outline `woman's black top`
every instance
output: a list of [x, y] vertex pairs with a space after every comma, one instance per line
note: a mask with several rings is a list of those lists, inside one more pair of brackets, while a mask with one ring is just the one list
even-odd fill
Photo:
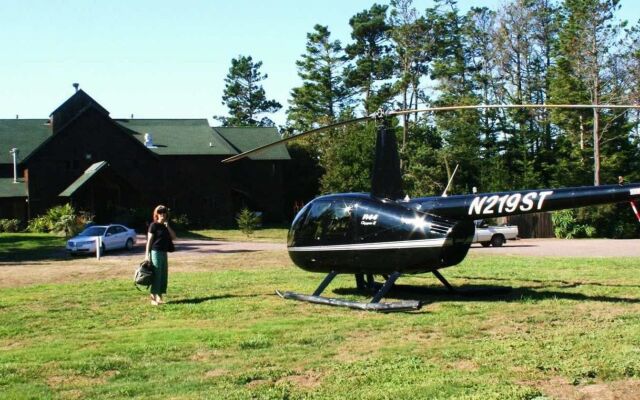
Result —
[[151, 250], [168, 252], [173, 251], [174, 246], [168, 229], [165, 225], [160, 223], [155, 222], [150, 225], [149, 229], [149, 233], [153, 235], [153, 241], [151, 246]]

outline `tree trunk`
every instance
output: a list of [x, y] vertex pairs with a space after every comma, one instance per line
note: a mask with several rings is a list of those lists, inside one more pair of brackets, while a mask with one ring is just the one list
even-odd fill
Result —
[[599, 129], [599, 110], [594, 108], [593, 136], [594, 146], [593, 144], [594, 158], [594, 186], [600, 186], [600, 142], [598, 133]]
[[[593, 135], [594, 167], [594, 186], [600, 186], [600, 148], [599, 125], [599, 110], [595, 107], [593, 110]], [[594, 38], [592, 44], [592, 50], [594, 55], [595, 64], [593, 70], [593, 105], [599, 105], [600, 83], [599, 76], [598, 53], [598, 49], [596, 40], [596, 36], [594, 33]]]

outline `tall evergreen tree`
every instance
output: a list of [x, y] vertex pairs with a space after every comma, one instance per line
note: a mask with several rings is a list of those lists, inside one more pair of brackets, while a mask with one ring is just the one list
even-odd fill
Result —
[[[474, 7], [466, 14], [462, 32], [462, 41], [466, 43], [470, 84], [482, 104], [494, 104], [503, 102], [504, 91], [504, 83], [498, 67], [499, 60], [495, 40], [498, 34], [496, 27], [496, 13], [485, 7]], [[489, 109], [480, 111], [479, 128], [477, 133], [480, 147], [478, 154], [480, 165], [479, 186], [486, 191], [502, 190], [515, 186], [509, 178], [514, 176], [513, 171], [508, 172], [508, 165], [505, 160], [502, 142], [500, 133], [504, 133], [505, 119], [503, 110]]]
[[261, 61], [254, 62], [251, 56], [240, 56], [231, 60], [231, 66], [225, 80], [225, 87], [222, 99], [222, 104], [228, 106], [230, 117], [214, 117], [222, 122], [224, 126], [273, 126], [274, 122], [267, 117], [258, 120], [258, 114], [273, 113], [283, 107], [276, 101], [267, 99], [264, 89], [260, 83], [269, 77], [269, 75], [260, 73]]
[[[514, 104], [530, 103], [535, 104], [543, 104], [547, 98], [547, 76], [550, 59], [549, 50], [554, 37], [548, 33], [549, 26], [545, 19], [548, 15], [547, 0], [515, 0], [500, 11], [496, 40], [500, 71], [504, 79], [504, 102]], [[549, 173], [543, 169], [544, 163], [541, 157], [543, 153], [543, 145], [548, 149], [550, 144], [547, 136], [549, 132], [545, 113], [522, 109], [511, 109], [506, 112], [507, 120], [503, 130], [507, 134], [505, 160], [514, 177], [513, 187], [531, 187], [542, 181], [549, 182]]]
[[[302, 80], [302, 85], [292, 89], [287, 112], [288, 134], [300, 133], [318, 126], [334, 122], [347, 101], [348, 93], [342, 81], [342, 70], [346, 61], [346, 56], [339, 41], [332, 41], [330, 32], [326, 26], [315, 25], [312, 32], [307, 34], [306, 51], [296, 63], [299, 76]], [[307, 201], [317, 195], [320, 185], [320, 178], [325, 172], [319, 161], [327, 152], [327, 147], [334, 145], [322, 136], [311, 136], [287, 145], [293, 159], [288, 180], [292, 188], [291, 193], [295, 201]]]
[[326, 26], [315, 25], [313, 32], [307, 34], [306, 53], [296, 62], [299, 77], [303, 80], [302, 86], [292, 89], [289, 109], [287, 111], [289, 124], [294, 130], [299, 132], [311, 129], [314, 125], [334, 122], [347, 99], [347, 93], [342, 80], [342, 70], [346, 61], [346, 56], [339, 41], [331, 41], [330, 32]]
[[[390, 23], [392, 27], [390, 37], [394, 44], [393, 48], [395, 51], [394, 56], [396, 60], [396, 92], [400, 94], [401, 98], [397, 104], [402, 110], [417, 109], [421, 95], [419, 88], [421, 78], [428, 73], [428, 64], [433, 45], [429, 33], [429, 29], [423, 17], [419, 15], [416, 9], [412, 5], [414, 0], [391, 0]], [[402, 115], [403, 129], [401, 149], [405, 148], [409, 132], [409, 114]], [[415, 123], [419, 116], [415, 115]], [[403, 156], [401, 162], [405, 160]]]
[[[327, 138], [330, 145], [325, 147], [320, 162], [325, 172], [321, 179], [321, 193], [348, 192], [366, 192], [371, 190], [371, 174], [374, 159], [376, 134], [375, 123], [371, 122], [366, 124], [353, 124], [344, 126], [330, 133]], [[342, 115], [344, 119], [352, 119], [352, 115]]]
[[[478, 104], [480, 100], [475, 91], [471, 77], [471, 51], [463, 33], [467, 20], [466, 16], [461, 16], [454, 0], [435, 0], [435, 7], [427, 9], [425, 15], [428, 24], [432, 26], [434, 38], [434, 57], [431, 77], [436, 80], [437, 100], [435, 105], [471, 105]], [[476, 109], [435, 114], [436, 125], [444, 139], [443, 164], [451, 170], [456, 163], [461, 166], [454, 184], [454, 191], [470, 192], [472, 188], [480, 185], [482, 168], [478, 156], [481, 144], [479, 135], [481, 114]]]
[[356, 90], [364, 96], [363, 103], [366, 114], [371, 114], [384, 104], [389, 102], [394, 94], [392, 84], [386, 81], [392, 78], [394, 65], [389, 38], [391, 27], [387, 22], [387, 12], [388, 6], [375, 4], [368, 10], [365, 10], [357, 14], [350, 19], [349, 23], [352, 28], [351, 38], [355, 41], [346, 47], [346, 53], [353, 64], [347, 67], [345, 73], [345, 83], [348, 88]]
[[[596, 105], [619, 100], [619, 90], [615, 86], [615, 81], [612, 69], [620, 31], [623, 26], [616, 18], [615, 13], [620, 9], [619, 0], [565, 0], [564, 9], [566, 20], [560, 33], [560, 40], [558, 66], [554, 71], [554, 102], [565, 101], [573, 102], [584, 99], [591, 104]], [[591, 115], [579, 114], [582, 118], [579, 122], [577, 130], [584, 136], [587, 127], [591, 127], [591, 143], [593, 150], [593, 185], [600, 185], [602, 149], [601, 145], [605, 135], [617, 135], [610, 131], [617, 125], [609, 123], [618, 117], [610, 111], [594, 109]], [[568, 122], [562, 111], [556, 113], [559, 122]], [[563, 90], [567, 84], [572, 84], [572, 91]]]

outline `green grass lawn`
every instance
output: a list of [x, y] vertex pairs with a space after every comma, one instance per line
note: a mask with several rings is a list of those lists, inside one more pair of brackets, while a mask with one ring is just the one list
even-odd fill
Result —
[[64, 257], [65, 253], [65, 238], [49, 234], [19, 233], [0, 233], [0, 262], [14, 261], [39, 260]]
[[[422, 299], [426, 306], [418, 312], [379, 314], [284, 300], [274, 295], [274, 288], [310, 293], [323, 277], [288, 266], [274, 266], [267, 262], [271, 253], [265, 251], [262, 261], [227, 269], [199, 272], [174, 273], [170, 275], [168, 305], [151, 307], [145, 295], [132, 288], [129, 276], [108, 280], [0, 289], [0, 398], [14, 398], [265, 399], [550, 399], [578, 391], [595, 383], [615, 387], [634, 384], [640, 377], [640, 258], [614, 259], [545, 259], [539, 258], [471, 256], [461, 265], [441, 271], [456, 287], [490, 290], [496, 286], [512, 286], [507, 294], [463, 296], [448, 294], [429, 274], [400, 279], [398, 283], [424, 286], [427, 294], [391, 292], [387, 302], [409, 297]], [[339, 276], [326, 291], [326, 295], [367, 300], [352, 290], [353, 277]], [[221, 257], [244, 257], [240, 254]]]

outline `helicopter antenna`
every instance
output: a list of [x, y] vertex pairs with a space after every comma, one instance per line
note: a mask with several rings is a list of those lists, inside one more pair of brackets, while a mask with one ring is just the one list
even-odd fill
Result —
[[457, 163], [455, 168], [451, 176], [445, 189], [442, 194], [442, 197], [447, 197], [447, 192], [451, 185], [454, 177], [458, 169], [459, 165], [459, 163]]

